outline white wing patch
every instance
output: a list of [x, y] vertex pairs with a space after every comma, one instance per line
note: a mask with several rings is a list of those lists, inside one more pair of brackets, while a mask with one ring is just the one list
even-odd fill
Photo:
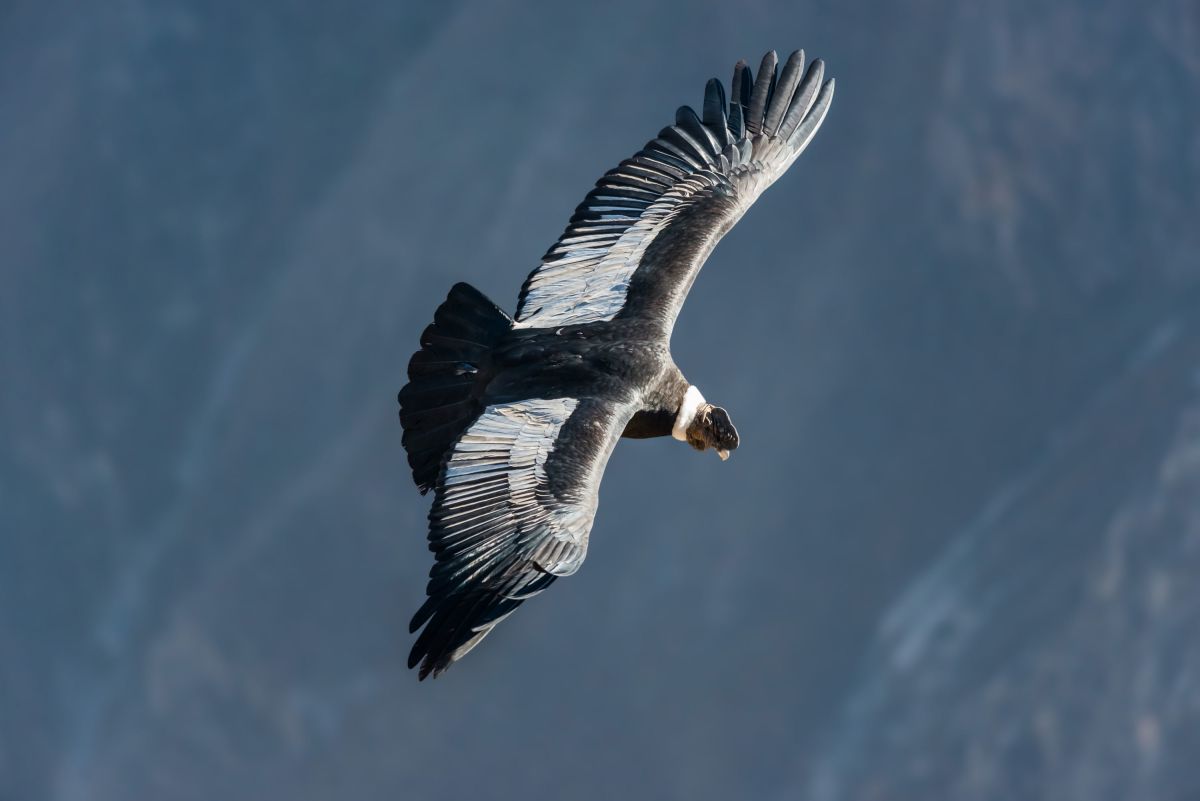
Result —
[[[648, 246], [673, 219], [678, 211], [695, 196], [727, 180], [721, 174], [706, 170], [675, 186], [635, 218], [625, 215], [606, 217], [606, 221], [631, 223], [625, 231], [614, 237], [597, 235], [564, 236], [543, 260], [543, 265], [530, 277], [517, 323], [518, 327], [552, 327], [561, 325], [611, 321], [624, 306], [630, 282]], [[736, 158], [738, 153], [730, 145], [729, 157]], [[608, 247], [596, 246], [610, 240]]]
[[[548, 492], [545, 467], [561, 428], [579, 403], [575, 398], [545, 400], [539, 399], [489, 406], [462, 437], [446, 467], [440, 504], [447, 513], [443, 519], [454, 524], [458, 532], [482, 533], [495, 528], [497, 535], [505, 528], [513, 534], [512, 548], [519, 552], [530, 545], [524, 556], [549, 573], [565, 576], [576, 571], [584, 558], [594, 507], [584, 511], [565, 506]], [[494, 504], [484, 503], [504, 492], [507, 509], [498, 512]]]
[[567, 228], [523, 286], [516, 318], [519, 327], [546, 327], [611, 321], [625, 307], [633, 276], [643, 265], [649, 247], [670, 227], [678, 225], [666, 247], [652, 258], [649, 292], [667, 302], [659, 307], [676, 314], [699, 268], [717, 242], [771, 183], [784, 173], [806, 147], [826, 116], [833, 94], [833, 80], [822, 83], [824, 64], [816, 59], [805, 73], [803, 51], [795, 52], [778, 76], [776, 53], [767, 53], [752, 88], [750, 70], [741, 62], [735, 70], [732, 99], [727, 106], [721, 82], [712, 79], [707, 86], [701, 117], [685, 106], [676, 113], [676, 124], [665, 129], [638, 153], [601, 178], [576, 211]]
[[[411, 631], [423, 628], [409, 655], [409, 667], [421, 664], [420, 676], [436, 675], [462, 656], [522, 602], [545, 589], [559, 577], [575, 573], [584, 560], [598, 501], [598, 488], [605, 465], [634, 408], [591, 399], [535, 399], [490, 405], [459, 439], [440, 476], [430, 517], [429, 544], [435, 555], [425, 602], [410, 622]], [[557, 448], [568, 452], [552, 463]]]

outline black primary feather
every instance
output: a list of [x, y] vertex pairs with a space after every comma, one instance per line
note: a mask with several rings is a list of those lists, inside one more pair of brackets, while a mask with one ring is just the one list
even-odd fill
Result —
[[751, 134], [757, 134], [763, 131], [764, 116], [775, 82], [778, 57], [775, 51], [771, 50], [764, 56], [760, 65], [758, 77], [754, 84], [746, 119], [747, 129]]
[[779, 132], [781, 123], [789, 107], [796, 88], [802, 76], [804, 57], [804, 50], [797, 50], [790, 55], [783, 69], [769, 106], [764, 124], [764, 132], [769, 135], [774, 136]]
[[731, 82], [731, 102], [741, 107], [741, 117], [744, 123], [748, 117], [749, 107], [752, 90], [753, 74], [745, 60], [739, 60], [735, 66], [734, 76]]
[[821, 84], [824, 71], [824, 62], [818, 58], [810, 64], [800, 85], [797, 89], [793, 98], [791, 107], [781, 125], [780, 130], [784, 137], [790, 139], [796, 128], [809, 113]]
[[719, 79], [713, 78], [707, 82], [705, 89], [702, 118], [704, 125], [715, 136], [718, 146], [718, 152], [723, 151], [729, 142], [728, 122], [727, 121], [725, 92]]

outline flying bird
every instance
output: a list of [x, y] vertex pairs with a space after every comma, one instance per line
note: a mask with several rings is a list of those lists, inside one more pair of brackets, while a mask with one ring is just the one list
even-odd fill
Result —
[[436, 494], [429, 516], [429, 546], [435, 555], [425, 601], [411, 620], [410, 632], [421, 630], [409, 656], [409, 668], [420, 665], [419, 679], [445, 671], [526, 600], [579, 569], [585, 557], [604, 468], [620, 438], [674, 437], [700, 451], [712, 449], [724, 460], [740, 443], [727, 410], [709, 403], [674, 364], [669, 347], [673, 326], [697, 273], [719, 240], [807, 147], [827, 115], [835, 88], [819, 58], [806, 67], [803, 51], [793, 52], [781, 70], [774, 50], [763, 57], [756, 79], [744, 61], [734, 67], [729, 103], [718, 79], [707, 82], [700, 114], [681, 106], [671, 126], [598, 181], [572, 215], [566, 230], [524, 282], [513, 318], [467, 283], [455, 284], [423, 333], [408, 366], [408, 382], [399, 395], [403, 442], [417, 487]]

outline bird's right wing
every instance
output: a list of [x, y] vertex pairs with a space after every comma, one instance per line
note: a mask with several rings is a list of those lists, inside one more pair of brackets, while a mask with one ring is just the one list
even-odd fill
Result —
[[573, 574], [584, 560], [604, 469], [634, 407], [595, 399], [556, 398], [489, 405], [458, 440], [440, 473], [430, 516], [429, 544], [436, 557], [427, 588], [428, 598], [409, 624], [412, 632], [424, 626], [409, 656], [409, 668], [421, 663], [420, 678], [440, 673], [474, 647], [492, 628], [528, 598], [549, 586], [557, 577]]
[[714, 78], [707, 84], [701, 115], [686, 107], [679, 108], [674, 125], [664, 129], [639, 152], [603, 176], [577, 209], [565, 232], [527, 279], [521, 292], [516, 319], [519, 326], [552, 327], [614, 320], [617, 316], [638, 318], [656, 324], [667, 337], [697, 273], [714, 246], [752, 204], [802, 153], [824, 120], [833, 97], [833, 80], [822, 83], [825, 65], [818, 58], [805, 71], [803, 51], [794, 52], [778, 75], [774, 50], [764, 57], [756, 81], [743, 61], [736, 66], [728, 106], [721, 83]]

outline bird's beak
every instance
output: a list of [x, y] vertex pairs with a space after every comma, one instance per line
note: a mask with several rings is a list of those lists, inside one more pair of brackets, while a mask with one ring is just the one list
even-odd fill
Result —
[[717, 449], [717, 454], [723, 462], [730, 457], [730, 452], [725, 449]]

